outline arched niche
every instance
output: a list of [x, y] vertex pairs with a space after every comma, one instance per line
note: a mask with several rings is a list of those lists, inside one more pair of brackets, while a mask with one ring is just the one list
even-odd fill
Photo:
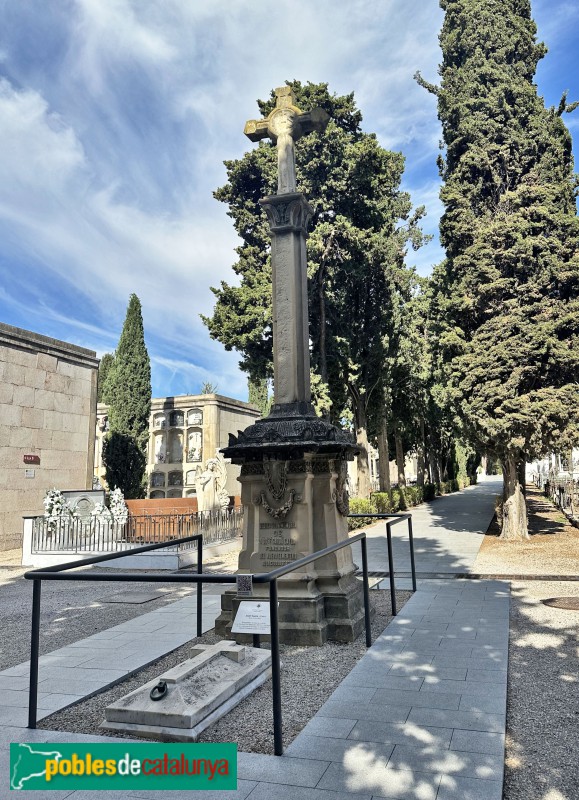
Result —
[[183, 427], [184, 423], [184, 412], [180, 410], [176, 410], [171, 412], [169, 417], [170, 421], [170, 427]]
[[190, 428], [187, 432], [187, 462], [192, 463], [198, 463], [202, 461], [203, 451], [202, 443], [203, 441], [203, 436], [201, 428]]

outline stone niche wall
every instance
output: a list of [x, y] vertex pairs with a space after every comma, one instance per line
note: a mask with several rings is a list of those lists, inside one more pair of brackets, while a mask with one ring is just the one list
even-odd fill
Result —
[[98, 363], [95, 352], [44, 336], [0, 323], [0, 551], [19, 547], [22, 540], [22, 517], [43, 514], [42, 500], [47, 489], [55, 487], [65, 490], [84, 490], [92, 487]]

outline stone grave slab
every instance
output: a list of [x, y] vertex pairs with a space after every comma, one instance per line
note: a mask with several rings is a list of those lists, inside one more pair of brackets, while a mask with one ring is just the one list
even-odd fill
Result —
[[196, 645], [193, 657], [168, 670], [160, 676], [112, 703], [105, 710], [105, 719], [101, 727], [111, 730], [124, 731], [161, 741], [195, 741], [202, 730], [220, 718], [271, 676], [271, 651], [239, 645], [229, 640], [213, 645]]

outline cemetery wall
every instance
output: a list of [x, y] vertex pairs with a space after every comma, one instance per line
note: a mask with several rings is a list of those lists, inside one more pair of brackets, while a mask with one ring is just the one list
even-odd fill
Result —
[[0, 551], [20, 547], [22, 540], [22, 516], [43, 514], [43, 498], [48, 488], [88, 489], [92, 484], [98, 362], [95, 352], [51, 338], [0, 323]]

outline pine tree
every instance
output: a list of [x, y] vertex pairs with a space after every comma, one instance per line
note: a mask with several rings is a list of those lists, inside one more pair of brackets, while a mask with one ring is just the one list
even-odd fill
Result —
[[106, 381], [110, 432], [104, 441], [103, 458], [106, 468], [106, 480], [111, 488], [121, 488], [126, 498], [143, 496], [151, 400], [151, 373], [149, 356], [145, 344], [141, 305], [137, 295], [131, 294], [126, 316], [113, 364]]
[[474, 446], [502, 464], [504, 481], [503, 539], [520, 539], [528, 537], [524, 491], [524, 464], [577, 433], [579, 402], [579, 228], [576, 211], [571, 138], [560, 116], [577, 105], [568, 105], [564, 95], [558, 108], [546, 109], [533, 81], [538, 61], [547, 53], [544, 45], [538, 43], [528, 0], [440, 0], [446, 13], [440, 39], [443, 55], [440, 88], [418, 80], [437, 95], [444, 142], [444, 157], [439, 160], [444, 184], [441, 195], [445, 208], [439, 232], [448, 257], [434, 273], [436, 311], [441, 323], [439, 334], [452, 405], [465, 436]]

